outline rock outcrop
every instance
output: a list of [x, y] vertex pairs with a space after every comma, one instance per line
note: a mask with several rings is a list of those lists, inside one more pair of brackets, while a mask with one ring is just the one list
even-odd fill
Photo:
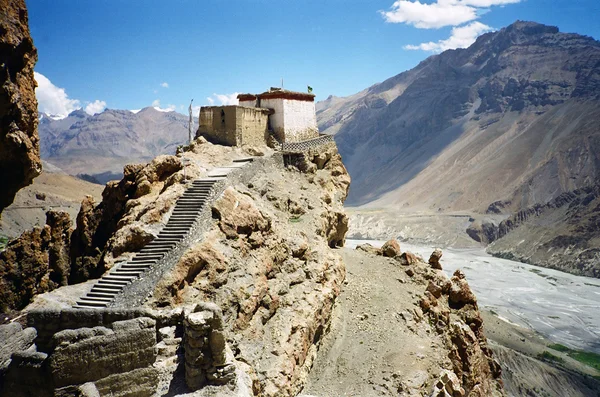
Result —
[[[330, 247], [343, 246], [348, 220], [343, 211], [343, 201], [347, 194], [349, 180], [334, 146], [326, 149], [323, 156], [307, 156], [284, 167], [275, 156], [270, 162], [254, 164], [249, 177], [243, 180], [232, 178], [230, 184], [212, 205], [213, 224], [200, 242], [190, 247], [177, 264], [159, 283], [149, 303], [158, 309], [211, 301], [222, 310], [223, 334], [233, 354], [230, 362], [213, 365], [216, 369], [232, 367], [218, 372], [202, 361], [194, 360], [197, 364], [186, 366], [188, 374], [195, 374], [193, 384], [213, 384], [235, 368], [248, 377], [253, 396], [294, 396], [304, 384], [319, 343], [327, 329], [331, 311], [345, 276], [345, 269], [340, 257]], [[214, 316], [201, 310], [194, 317]], [[204, 322], [196, 319], [197, 327], [203, 330]], [[214, 353], [212, 344], [202, 347]], [[214, 146], [205, 142], [205, 150]]]
[[0, 66], [0, 178], [0, 212], [12, 202], [17, 191], [30, 184], [41, 171], [41, 161], [39, 155], [39, 141], [37, 129], [38, 122], [35, 92], [36, 83], [34, 79], [33, 69], [37, 59], [37, 53], [30, 35], [28, 24], [28, 15], [24, 0], [0, 0], [0, 58], [2, 62]]
[[23, 233], [20, 237], [10, 242], [4, 251], [0, 252], [0, 312], [6, 313], [10, 311], [23, 309], [34, 295], [52, 290], [60, 286], [67, 285], [71, 270], [69, 254], [70, 239], [72, 231], [71, 226], [71, 221], [67, 213], [58, 211], [48, 211], [45, 225]]
[[522, 210], [500, 223], [495, 230], [496, 238], [486, 250], [493, 255], [584, 276], [600, 278], [600, 250], [596, 242], [600, 237], [600, 181], [592, 185], [562, 194], [556, 198], [544, 204], [539, 204]]
[[[479, 311], [476, 298], [469, 286], [463, 273], [458, 269], [450, 279], [440, 270], [432, 269], [427, 273], [421, 275], [428, 280], [427, 288], [421, 300], [420, 305], [424, 313], [428, 315], [437, 330], [442, 336], [448, 349], [453, 372], [458, 377], [460, 388], [447, 376], [441, 376], [440, 383], [436, 384], [436, 395], [444, 396], [450, 386], [455, 396], [503, 396], [503, 391], [500, 366], [494, 358], [483, 331], [483, 320]], [[419, 267], [416, 268], [418, 276]]]

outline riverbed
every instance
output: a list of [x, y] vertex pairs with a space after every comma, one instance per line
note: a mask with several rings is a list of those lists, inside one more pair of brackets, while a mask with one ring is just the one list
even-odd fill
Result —
[[[515, 324], [532, 329], [550, 340], [573, 348], [600, 353], [600, 279], [583, 277], [509, 260], [496, 258], [486, 253], [483, 248], [469, 248], [465, 249], [445, 248], [441, 262], [444, 270], [450, 277], [457, 268], [463, 270], [471, 287], [476, 294], [480, 306]], [[422, 256], [426, 261], [435, 247], [430, 246], [401, 243], [402, 251], [409, 251]], [[359, 244], [369, 243], [379, 248], [384, 242], [375, 240], [346, 240], [346, 247], [353, 249]]]

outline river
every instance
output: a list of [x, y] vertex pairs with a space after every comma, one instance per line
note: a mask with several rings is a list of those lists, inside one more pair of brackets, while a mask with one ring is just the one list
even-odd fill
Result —
[[[494, 257], [486, 253], [483, 248], [469, 249], [444, 248], [441, 262], [444, 270], [450, 277], [457, 268], [463, 270], [471, 287], [477, 296], [480, 307], [493, 311], [500, 317], [515, 324], [532, 329], [550, 340], [573, 348], [600, 353], [600, 279], [577, 276], [558, 271], [534, 266], [523, 263]], [[421, 256], [427, 260], [434, 247], [400, 242], [402, 251], [410, 251]], [[367, 242], [380, 248], [382, 241], [368, 240], [346, 240], [346, 246], [353, 249], [359, 244]]]

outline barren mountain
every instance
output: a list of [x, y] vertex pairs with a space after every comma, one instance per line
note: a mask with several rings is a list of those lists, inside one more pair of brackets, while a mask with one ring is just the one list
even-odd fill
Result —
[[148, 161], [161, 154], [173, 154], [177, 146], [187, 141], [188, 131], [188, 117], [175, 112], [163, 112], [151, 107], [147, 107], [136, 113], [126, 110], [116, 110], [108, 109], [101, 113], [91, 116], [80, 110], [73, 111], [66, 119], [56, 120], [42, 114], [39, 126], [42, 158], [51, 162], [72, 175], [84, 174], [92, 177], [101, 183], [122, 177], [123, 168], [125, 164]]
[[482, 35], [470, 48], [452, 50], [430, 57], [414, 68], [347, 98], [329, 98], [317, 106], [320, 129], [334, 134], [353, 181], [348, 204], [380, 207], [404, 207], [439, 210], [485, 210], [490, 203], [500, 200], [510, 201], [509, 210], [517, 210], [538, 203], [545, 203], [562, 193], [588, 185], [594, 181], [600, 166], [600, 132], [597, 122], [600, 118], [600, 42], [582, 35], [559, 33], [558, 28], [529, 22], [517, 22], [499, 31]]

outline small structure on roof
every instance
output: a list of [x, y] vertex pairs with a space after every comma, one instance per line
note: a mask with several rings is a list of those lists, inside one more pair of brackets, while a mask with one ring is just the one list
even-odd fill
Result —
[[319, 136], [314, 102], [315, 94], [290, 91], [279, 88], [273, 88], [261, 94], [238, 94], [239, 105], [201, 107], [199, 117], [200, 123], [197, 135], [202, 136], [213, 142], [231, 146], [252, 145], [266, 145], [273, 139], [280, 143], [301, 142]]

